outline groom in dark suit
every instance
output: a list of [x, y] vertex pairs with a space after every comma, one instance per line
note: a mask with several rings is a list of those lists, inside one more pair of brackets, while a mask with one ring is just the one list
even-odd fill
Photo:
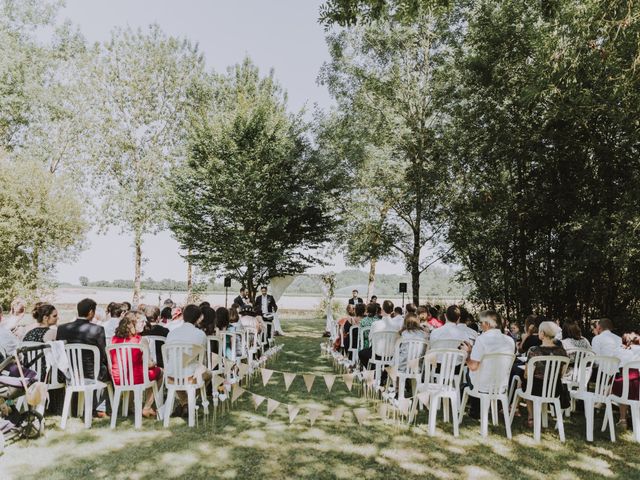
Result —
[[248, 302], [248, 298], [245, 287], [241, 287], [240, 292], [240, 294], [235, 298], [233, 302], [241, 307], [245, 306]]

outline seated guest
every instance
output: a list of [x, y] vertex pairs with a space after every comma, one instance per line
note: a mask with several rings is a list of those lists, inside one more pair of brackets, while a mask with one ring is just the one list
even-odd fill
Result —
[[[362, 319], [359, 324], [360, 328], [373, 327], [373, 325], [381, 320], [376, 315], [378, 305], [369, 303], [366, 308], [367, 316]], [[371, 349], [369, 339], [369, 334], [363, 334], [363, 343], [362, 347], [358, 353], [361, 365], [362, 365], [366, 368], [371, 357]]]
[[26, 302], [20, 298], [15, 298], [11, 303], [10, 307], [10, 311], [9, 315], [5, 316], [4, 321], [4, 326], [9, 330], [15, 334], [17, 333], [19, 334], [23, 325], [22, 325], [24, 318], [26, 315]]
[[613, 327], [613, 323], [610, 319], [604, 318], [598, 320], [595, 326], [595, 331], [596, 335], [592, 340], [592, 348], [595, 354], [599, 356], [610, 356], [619, 357], [622, 349], [622, 338], [612, 332]]
[[169, 323], [171, 321], [172, 313], [172, 307], [168, 306], [166, 306], [161, 310], [160, 317], [161, 323], [165, 324], [165, 325]]
[[[346, 316], [342, 317], [337, 321], [338, 329], [343, 332], [342, 339], [340, 335], [338, 335], [334, 342], [333, 347], [335, 351], [339, 349], [347, 344], [346, 340], [348, 335], [348, 330], [344, 330], [346, 324], [351, 320], [352, 320], [355, 314], [355, 308], [353, 304], [348, 304], [346, 308]], [[344, 341], [344, 345], [340, 342]]]
[[32, 313], [33, 318], [37, 321], [35, 328], [29, 328], [22, 341], [35, 342], [46, 342], [55, 340], [57, 332], [56, 327], [58, 320], [58, 312], [54, 306], [44, 303], [46, 304], [40, 304]]
[[461, 316], [461, 312], [459, 306], [453, 305], [448, 307], [445, 314], [446, 322], [444, 325], [439, 328], [435, 328], [431, 331], [429, 339], [432, 344], [432, 348], [434, 348], [434, 343], [443, 340], [451, 340], [458, 341], [461, 343], [468, 340], [468, 335], [458, 328], [457, 324]]
[[[554, 341], [560, 329], [555, 322], [549, 321], [544, 321], [538, 327], [538, 335], [541, 341], [540, 345], [531, 347], [527, 352], [528, 362], [533, 358], [541, 356], [568, 356], [563, 346]], [[545, 366], [541, 363], [537, 363], [534, 371], [534, 375], [533, 379], [527, 378], [527, 368], [525, 368], [523, 390], [526, 390], [528, 381], [533, 381], [532, 394], [538, 396], [542, 395], [542, 391], [545, 373]], [[527, 401], [528, 419], [528, 425], [530, 429], [533, 425], [533, 405], [531, 401]], [[558, 376], [558, 383], [555, 394], [560, 395], [561, 381], [564, 372]]]
[[394, 304], [390, 300], [386, 300], [383, 302], [382, 309], [383, 313], [379, 321], [374, 322], [371, 328], [371, 332], [376, 332], [388, 330], [400, 331], [403, 327], [404, 323], [404, 319], [400, 316], [393, 317], [392, 314], [394, 310]]
[[[563, 323], [562, 330], [562, 338], [561, 342], [566, 351], [577, 348], [591, 350], [591, 346], [588, 340], [582, 336], [580, 327], [576, 321], [568, 319]], [[575, 353], [569, 355], [572, 361], [575, 356]]]
[[3, 315], [2, 308], [0, 304], [0, 361], [4, 360], [8, 357], [14, 354], [19, 344], [19, 340], [11, 331], [7, 326], [6, 319]]
[[356, 349], [358, 340], [357, 333], [351, 336], [351, 327], [359, 327], [361, 322], [365, 315], [366, 311], [366, 306], [362, 303], [357, 303], [353, 308], [354, 316], [348, 317], [343, 327], [344, 346], [348, 349]]
[[[515, 350], [514, 342], [510, 337], [502, 333], [502, 324], [501, 319], [497, 312], [493, 311], [484, 311], [480, 313], [480, 320], [482, 332], [477, 338], [473, 345], [469, 342], [465, 342], [460, 348], [467, 353], [468, 357], [466, 362], [469, 370], [468, 378], [468, 382], [471, 386], [476, 385], [487, 385], [491, 380], [491, 373], [480, 368], [482, 361], [484, 355], [492, 353], [504, 353], [513, 354]], [[480, 412], [480, 402], [478, 398], [470, 397], [470, 417], [478, 419]]]
[[446, 321], [438, 317], [438, 310], [433, 307], [427, 307], [427, 323], [432, 329], [436, 329], [442, 327]]
[[[121, 319], [112, 339], [110, 344], [131, 343], [144, 345], [148, 348], [147, 338], [140, 336], [147, 322], [146, 316], [139, 312], [129, 311]], [[142, 384], [144, 380], [144, 368], [148, 369], [148, 379], [157, 383], [158, 388], [161, 388], [162, 369], [154, 364], [150, 358], [148, 366], [143, 364], [143, 351], [136, 349], [131, 351], [131, 365], [124, 369], [127, 373], [130, 368], [133, 372], [133, 384]], [[142, 415], [147, 418], [156, 416], [156, 412], [151, 408], [154, 400], [152, 388], [148, 388], [146, 392], [146, 399], [143, 408]], [[110, 351], [112, 364], [111, 375], [113, 382], [116, 386], [121, 384], [120, 373], [120, 368], [116, 352]]]
[[[188, 344], [202, 347], [205, 356], [207, 349], [207, 341], [205, 333], [197, 327], [203, 316], [198, 306], [191, 304], [185, 307], [184, 312], [180, 312], [184, 320], [181, 325], [176, 327], [170, 331], [167, 337], [166, 345], [179, 344]], [[198, 358], [194, 358], [191, 362], [184, 366], [186, 374], [193, 377], [197, 374], [201, 374], [202, 379], [207, 383], [211, 380], [211, 373], [199, 363]], [[187, 413], [185, 407], [187, 404], [187, 396], [185, 392], [177, 392], [178, 404], [175, 415], [180, 416]], [[165, 374], [169, 383], [173, 383], [171, 365], [167, 365]]]
[[530, 324], [529, 331], [529, 335], [522, 341], [521, 346], [521, 353], [527, 354], [528, 350], [532, 347], [541, 345], [541, 340], [538, 331], [540, 324], [549, 320], [543, 316], [536, 316], [532, 324]]
[[[238, 332], [239, 330], [238, 322], [239, 318], [236, 310], [234, 321], [231, 323], [231, 311], [223, 307], [219, 307], [216, 311], [216, 332], [219, 334], [229, 332]], [[226, 337], [225, 354], [225, 358], [232, 359], [232, 340], [230, 337]], [[242, 335], [239, 334], [235, 336], [236, 340], [236, 356], [242, 356], [243, 349], [242, 340]], [[215, 351], [216, 354], [221, 352]]]
[[[401, 340], [420, 340], [427, 341], [428, 337], [424, 329], [421, 328], [417, 315], [413, 314], [409, 314], [405, 317], [402, 329], [400, 331]], [[399, 370], [406, 370], [406, 366], [408, 361], [408, 350], [407, 346], [401, 343], [399, 350]]]
[[416, 314], [418, 313], [417, 310], [416, 306], [412, 303], [408, 303], [410, 304], [405, 305], [405, 315], [409, 313], [413, 313]]
[[[640, 360], [640, 336], [635, 333], [628, 333], [623, 335], [622, 339], [623, 343], [623, 353], [619, 356], [625, 359], [621, 362], [621, 367], [628, 361]], [[628, 398], [637, 401], [640, 399], [640, 371], [637, 369], [629, 369], [629, 376], [628, 380], [629, 384]], [[630, 426], [631, 420], [628, 415], [629, 406], [621, 403], [619, 406], [620, 419], [617, 425], [618, 428], [623, 430]], [[622, 367], [615, 377], [611, 394], [622, 397], [623, 393], [623, 372]]]
[[119, 324], [124, 312], [125, 307], [121, 303], [111, 302], [107, 307], [107, 313], [109, 317], [103, 325], [104, 330], [105, 334], [105, 338], [109, 340], [114, 336], [115, 330]]
[[244, 305], [240, 310], [240, 315], [239, 319], [237, 323], [240, 328], [252, 328], [256, 329], [259, 334], [264, 326], [261, 320], [257, 317], [256, 310], [249, 305]]
[[183, 325], [184, 322], [183, 317], [183, 310], [179, 307], [173, 307], [171, 314], [171, 321], [168, 322], [166, 326], [170, 331], [178, 327]]
[[123, 313], [125, 313], [129, 311], [131, 311], [132, 307], [131, 303], [126, 301], [125, 302], [121, 302]]
[[474, 343], [478, 335], [478, 330], [477, 323], [473, 315], [466, 309], [464, 307], [460, 307], [460, 319], [458, 322], [457, 328], [462, 332], [463, 332], [469, 342]]
[[216, 311], [209, 306], [205, 305], [200, 307], [201, 311], [203, 315], [203, 318], [199, 326], [200, 329], [204, 331], [207, 336], [214, 335], [216, 327]]
[[392, 316], [393, 318], [398, 317], [403, 317], [403, 311], [401, 306], [396, 306], [393, 311]]
[[[94, 319], [97, 304], [94, 300], [86, 298], [77, 303], [77, 308], [78, 318], [72, 322], [60, 325], [57, 330], [56, 340], [66, 341], [69, 344], [82, 344], [96, 346], [99, 351], [99, 365], [94, 365], [94, 361], [93, 354], [88, 351], [83, 351], [82, 360], [85, 378], [93, 379], [95, 371], [99, 380], [105, 382], [109, 380], [108, 366], [105, 349], [106, 345], [105, 332], [104, 327], [90, 323]], [[96, 392], [96, 402], [94, 402], [97, 416], [101, 417], [106, 416], [104, 409], [104, 388], [100, 393]]]
[[520, 342], [518, 345], [518, 353], [526, 353], [526, 350], [523, 351], [523, 342], [525, 342], [528, 337], [532, 335], [537, 337], [537, 326], [535, 325], [536, 315], [529, 315], [525, 318], [524, 325], [524, 330], [521, 336]]
[[[238, 305], [239, 304], [233, 303], [231, 307], [227, 310], [226, 308], [224, 309], [228, 311], [228, 316], [229, 324], [237, 324], [238, 321], [240, 317], [239, 314], [239, 310], [240, 306]], [[218, 314], [218, 310], [225, 307], [219, 307], [216, 311], [216, 317]]]
[[[165, 337], [169, 334], [169, 329], [162, 325], [160, 317], [160, 311], [159, 307], [149, 305], [145, 307], [144, 313], [146, 318], [146, 324], [142, 334], [144, 336], [152, 336]], [[162, 368], [164, 367], [161, 348], [162, 342], [158, 340], [155, 345], [156, 361], [157, 365]]]

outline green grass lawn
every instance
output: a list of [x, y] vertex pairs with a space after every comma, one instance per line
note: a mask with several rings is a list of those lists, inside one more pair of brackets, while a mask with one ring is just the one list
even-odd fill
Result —
[[[640, 445], [632, 443], [630, 432], [623, 433], [614, 445], [597, 429], [594, 443], [589, 446], [584, 439], [584, 420], [578, 415], [566, 421], [567, 443], [561, 444], [554, 430], [544, 430], [542, 444], [536, 445], [521, 418], [514, 421], [512, 442], [506, 439], [503, 426], [490, 427], [490, 436], [484, 440], [479, 436], [479, 423], [465, 418], [459, 438], [453, 437], [451, 425], [439, 423], [436, 437], [426, 436], [423, 413], [417, 427], [398, 426], [374, 416], [362, 427], [349, 415], [338, 424], [328, 418], [334, 406], [362, 407], [368, 404], [354, 392], [350, 394], [340, 379], [336, 380], [332, 393], [328, 393], [323, 381], [319, 377], [309, 395], [301, 377], [296, 378], [288, 393], [284, 391], [282, 375], [275, 373], [265, 389], [257, 378], [249, 389], [285, 403], [324, 408], [326, 418], [320, 417], [312, 428], [303, 414], [289, 426], [286, 408], [281, 406], [270, 418], [266, 418], [266, 402], [255, 412], [250, 396], [245, 394], [231, 411], [220, 416], [213, 422], [190, 429], [182, 419], [172, 419], [171, 429], [163, 429], [159, 422], [146, 419], [140, 432], [133, 429], [132, 418], [119, 420], [116, 430], [109, 430], [107, 419], [94, 421], [92, 430], [83, 430], [80, 419], [72, 418], [64, 432], [57, 429], [58, 417], [49, 417], [45, 438], [9, 446], [0, 460], [0, 479], [112, 478], [116, 479], [203, 478], [260, 479], [306, 478], [315, 479], [343, 478], [348, 479], [502, 478], [563, 479], [605, 478], [640, 479]], [[284, 350], [267, 367], [282, 371], [332, 373], [332, 362], [320, 354], [319, 344], [324, 322], [316, 320], [290, 320], [282, 323], [288, 335], [282, 339]]]

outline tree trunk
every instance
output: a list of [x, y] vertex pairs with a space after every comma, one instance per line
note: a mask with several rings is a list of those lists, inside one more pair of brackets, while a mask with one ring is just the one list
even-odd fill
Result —
[[133, 305], [136, 306], [139, 304], [141, 291], [141, 280], [142, 272], [141, 268], [142, 260], [142, 234], [136, 231], [134, 234], [135, 260], [135, 268], [134, 285], [134, 289], [132, 301]]
[[370, 268], [368, 277], [367, 300], [368, 301], [374, 293], [375, 283], [376, 272], [377, 258], [373, 256], [370, 261]]
[[254, 284], [254, 277], [253, 279], [254, 272], [252, 266], [248, 266], [246, 274], [246, 284], [245, 286], [249, 294], [249, 298], [252, 303], [254, 303], [256, 294], [255, 290], [256, 286]]
[[412, 301], [415, 306], [419, 306], [420, 275], [418, 262], [412, 261], [412, 265], [410, 267], [411, 278], [412, 284]]
[[188, 249], [187, 254], [187, 302], [191, 303], [193, 300], [193, 277], [192, 264], [190, 260], [191, 251], [192, 250]]

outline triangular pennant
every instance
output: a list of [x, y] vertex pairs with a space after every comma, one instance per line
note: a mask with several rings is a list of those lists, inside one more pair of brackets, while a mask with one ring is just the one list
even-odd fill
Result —
[[343, 376], [343, 380], [348, 390], [351, 391], [352, 389], [354, 379], [354, 375], [352, 374], [344, 374]]
[[303, 377], [308, 392], [310, 392], [314, 383], [315, 379], [315, 375], [309, 374], [304, 374]]
[[294, 405], [287, 405], [288, 412], [289, 416], [289, 423], [293, 423], [300, 410], [300, 408]]
[[288, 391], [291, 384], [295, 378], [296, 376], [296, 374], [292, 373], [283, 373], [285, 386], [286, 391]]
[[381, 402], [380, 405], [379, 411], [379, 415], [384, 418], [388, 417], [387, 416], [389, 406], [387, 403]]
[[331, 392], [335, 379], [335, 375], [329, 374], [324, 374], [323, 377], [326, 385], [329, 392]]
[[254, 394], [252, 394], [252, 398], [254, 403], [255, 410], [263, 403], [266, 397], [260, 395]]
[[273, 370], [267, 369], [262, 368], [261, 371], [263, 386], [267, 385], [273, 373]]
[[238, 365], [238, 372], [240, 377], [242, 378], [246, 376], [248, 372], [249, 368], [249, 366], [248, 364], [240, 363]]
[[280, 404], [281, 403], [273, 399], [268, 399], [267, 402], [267, 417], [271, 414], [277, 409]]
[[321, 410], [314, 408], [310, 409], [309, 408], [309, 412], [308, 417], [311, 423], [311, 426], [313, 426], [315, 422], [320, 415], [321, 414]]
[[237, 384], [233, 384], [232, 395], [232, 402], [234, 402], [246, 391]]
[[224, 383], [224, 377], [218, 375], [214, 375], [212, 381], [214, 389], [215, 388]]
[[220, 356], [217, 354], [213, 352], [211, 354], [211, 370], [216, 370], [220, 362]]
[[408, 414], [409, 412], [409, 408], [411, 401], [406, 398], [402, 398], [404, 399], [400, 399], [398, 403], [398, 407], [399, 411], [403, 414]]
[[343, 407], [337, 407], [333, 412], [333, 413], [332, 417], [334, 421], [339, 422], [342, 418], [344, 414], [344, 410], [345, 411]]
[[358, 408], [353, 410], [354, 415], [359, 424], [361, 425], [365, 422], [369, 415], [369, 413], [368, 409], [364, 408]]
[[416, 369], [419, 367], [419, 358], [415, 358], [417, 359], [413, 359], [407, 362], [408, 367], [415, 370]]
[[416, 396], [420, 401], [422, 405], [426, 405], [427, 402], [429, 397], [429, 392], [423, 392], [416, 395]]
[[392, 366], [389, 366], [385, 368], [385, 370], [387, 373], [389, 377], [394, 378], [397, 376], [397, 370], [396, 368]]
[[369, 370], [371, 371], [365, 371], [363, 376], [367, 384], [367, 385], [371, 386], [373, 384], [374, 380], [375, 371], [373, 370]]

